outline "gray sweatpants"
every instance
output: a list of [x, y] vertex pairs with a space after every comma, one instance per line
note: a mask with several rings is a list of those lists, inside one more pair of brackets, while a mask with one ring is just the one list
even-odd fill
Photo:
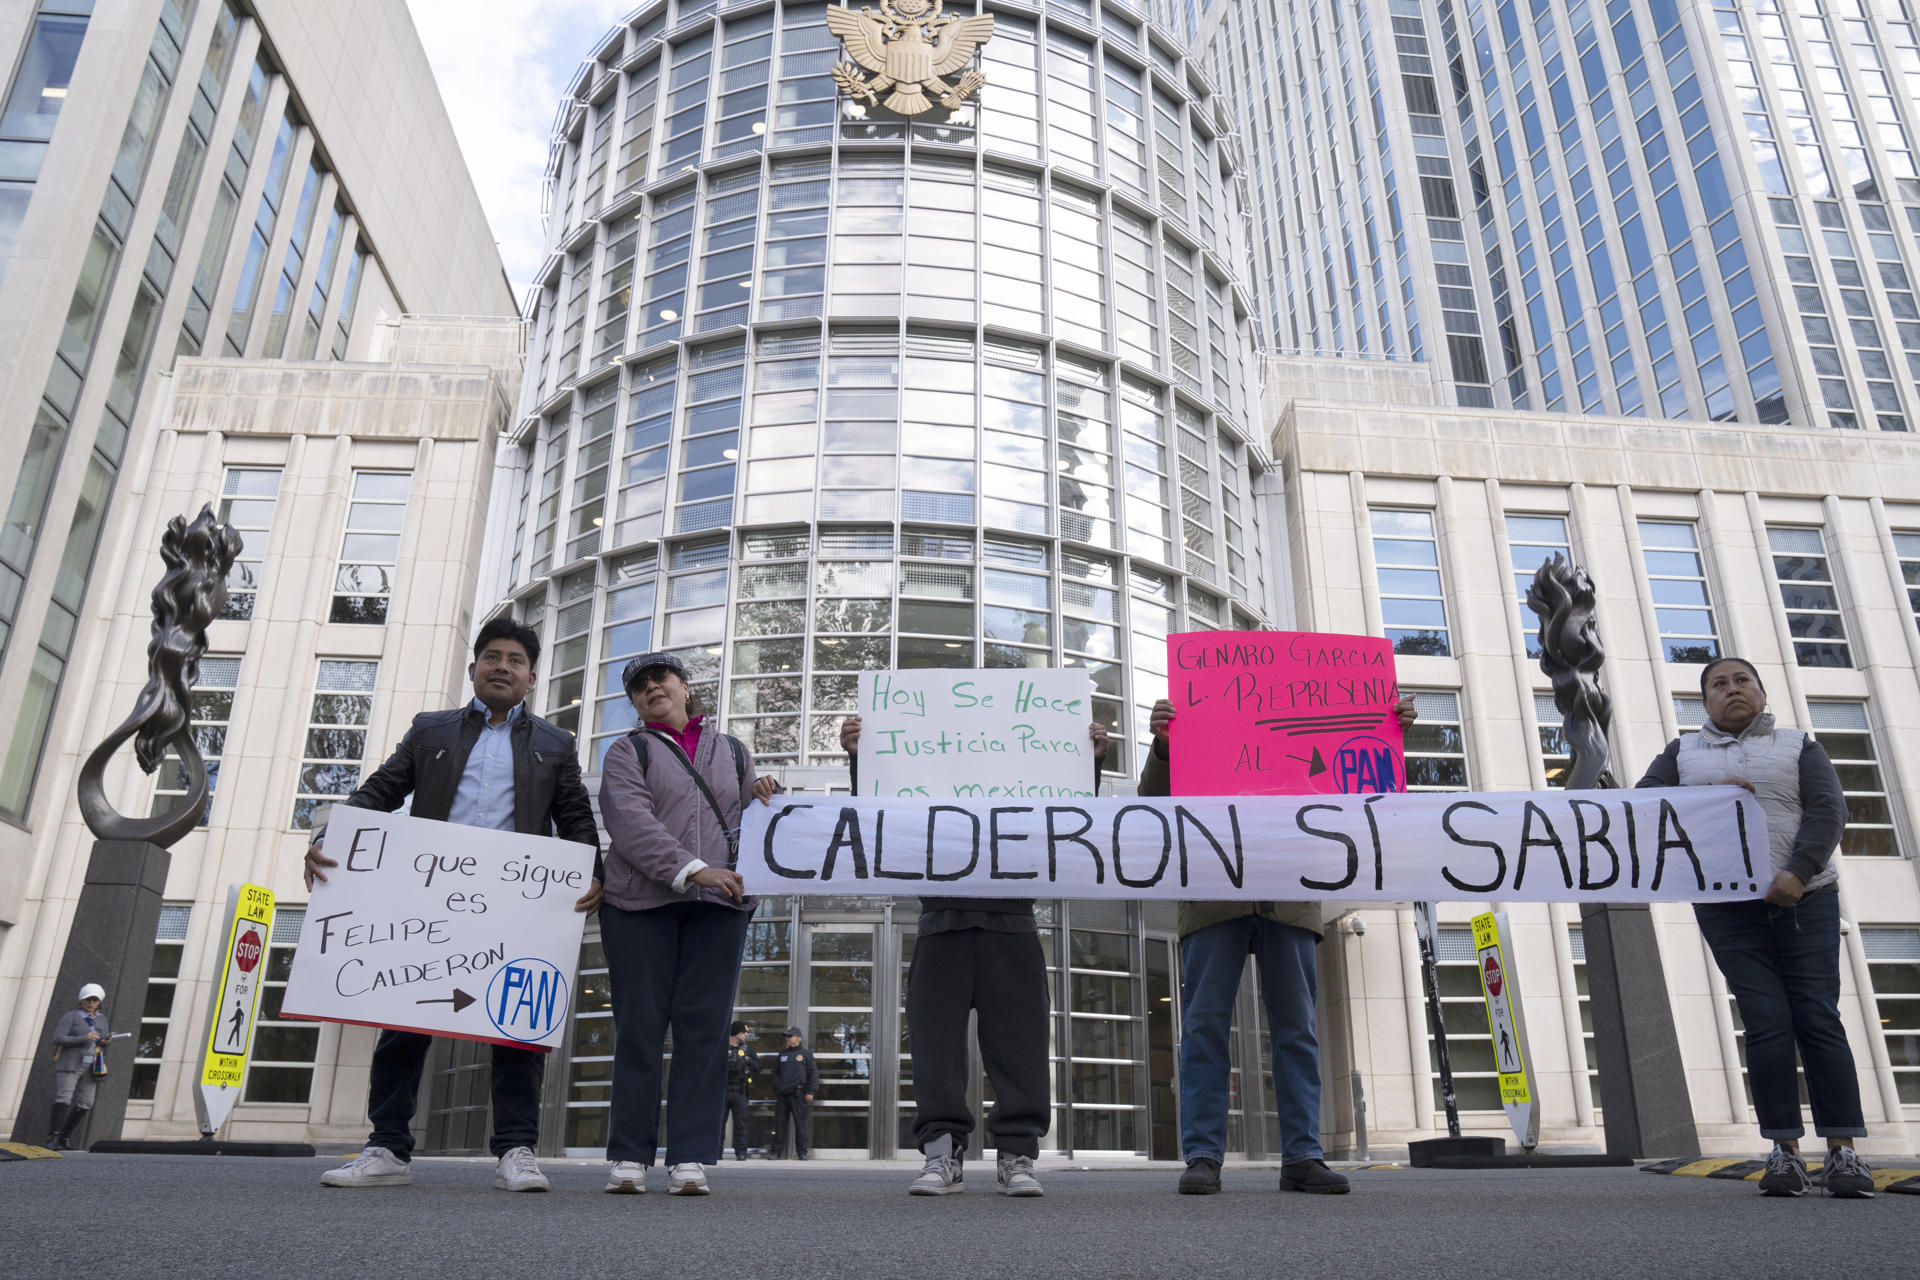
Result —
[[55, 1102], [64, 1105], [70, 1105], [80, 1110], [90, 1110], [93, 1106], [98, 1079], [86, 1070], [55, 1072]]

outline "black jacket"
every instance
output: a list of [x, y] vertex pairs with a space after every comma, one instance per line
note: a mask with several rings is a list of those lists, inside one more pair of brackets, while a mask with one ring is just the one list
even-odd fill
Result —
[[778, 1056], [773, 1072], [773, 1086], [777, 1093], [813, 1094], [818, 1091], [819, 1077], [814, 1053], [802, 1046], [783, 1050]]
[[[470, 753], [479, 738], [485, 714], [470, 703], [464, 708], [418, 714], [390, 757], [341, 804], [392, 813], [412, 794], [411, 816], [446, 821]], [[582, 779], [573, 735], [528, 712], [513, 720], [510, 732], [514, 764], [515, 831], [530, 835], [552, 835], [595, 848], [594, 880], [602, 880], [602, 864], [597, 827]]]
[[744, 1092], [761, 1071], [761, 1065], [757, 1054], [749, 1044], [743, 1043], [737, 1046], [729, 1045], [726, 1051], [727, 1085], [729, 1092]]

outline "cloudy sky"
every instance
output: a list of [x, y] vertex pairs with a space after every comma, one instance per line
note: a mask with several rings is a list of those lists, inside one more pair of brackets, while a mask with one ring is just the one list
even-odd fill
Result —
[[561, 92], [595, 43], [639, 0], [407, 0], [518, 298], [523, 301], [529, 280], [541, 260], [544, 240], [539, 214], [549, 132]]

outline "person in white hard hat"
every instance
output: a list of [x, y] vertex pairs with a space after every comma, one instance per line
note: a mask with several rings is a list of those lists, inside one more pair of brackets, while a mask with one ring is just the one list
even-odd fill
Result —
[[66, 1013], [54, 1028], [53, 1039], [56, 1049], [54, 1065], [55, 1093], [47, 1148], [54, 1150], [72, 1147], [71, 1136], [80, 1128], [93, 1105], [98, 1077], [106, 1075], [105, 1048], [112, 1038], [106, 1018], [100, 1011], [106, 993], [100, 985], [89, 983], [80, 989], [77, 1008]]

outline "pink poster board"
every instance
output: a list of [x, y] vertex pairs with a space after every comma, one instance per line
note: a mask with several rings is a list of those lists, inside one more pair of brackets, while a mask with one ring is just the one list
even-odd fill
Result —
[[1382, 638], [1328, 633], [1206, 631], [1168, 636], [1169, 694], [1177, 715], [1170, 731], [1172, 792], [1176, 795], [1292, 795], [1396, 793], [1405, 789], [1404, 735], [1393, 709], [1400, 695], [1390, 641]]

